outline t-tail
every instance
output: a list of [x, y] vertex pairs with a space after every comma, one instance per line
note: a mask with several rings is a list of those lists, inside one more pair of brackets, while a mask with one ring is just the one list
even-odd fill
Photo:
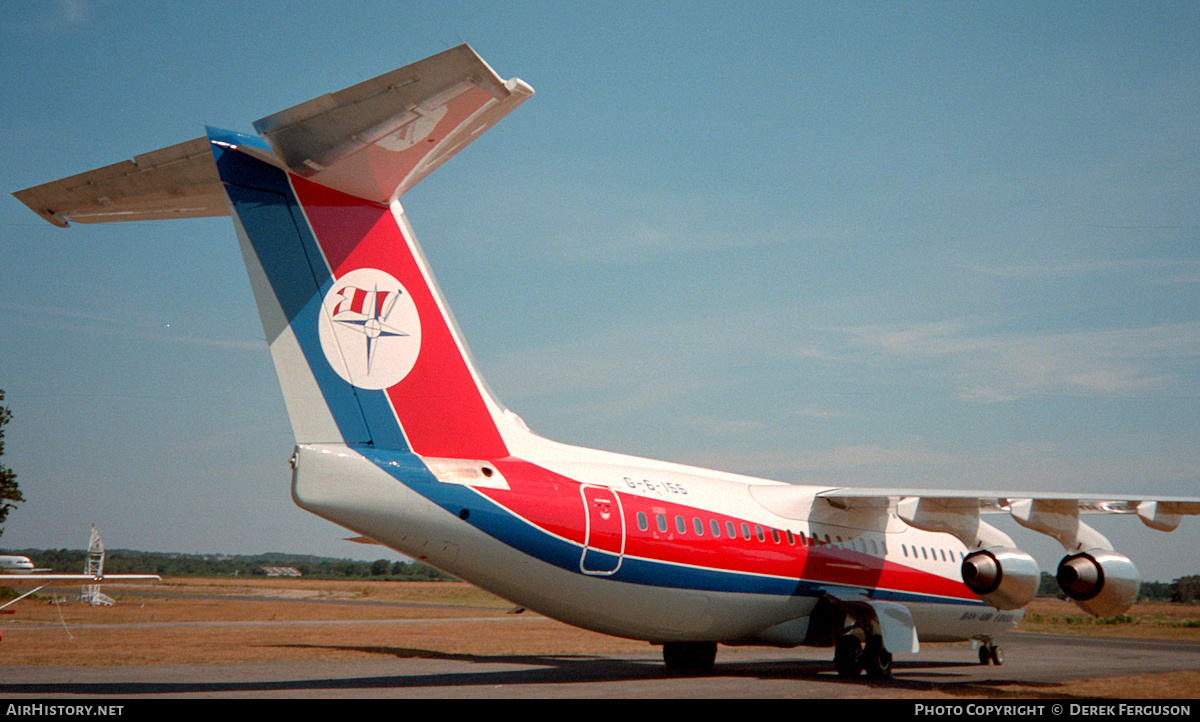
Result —
[[335, 444], [449, 459], [493, 459], [508, 456], [501, 426], [512, 423], [482, 382], [418, 246], [398, 198], [530, 96], [533, 90], [520, 80], [503, 80], [466, 45], [269, 116], [253, 124], [259, 136], [209, 128], [205, 137], [140, 156], [134, 160], [18, 192], [17, 197], [55, 224], [232, 215], [297, 445]]

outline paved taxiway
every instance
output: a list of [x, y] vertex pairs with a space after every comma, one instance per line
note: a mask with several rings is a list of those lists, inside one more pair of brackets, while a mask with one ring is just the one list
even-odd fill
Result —
[[738, 697], [747, 698], [794, 697], [840, 698], [849, 697], [997, 696], [1016, 685], [1052, 697], [1058, 684], [1071, 680], [1200, 669], [1200, 643], [1013, 633], [1001, 639], [1006, 658], [1004, 666], [978, 666], [969, 645], [927, 645], [920, 655], [898, 655], [894, 679], [886, 681], [843, 681], [832, 674], [829, 650], [797, 649], [721, 648], [713, 674], [697, 677], [671, 677], [664, 671], [657, 648], [647, 647], [646, 653], [611, 657], [447, 654], [396, 647], [378, 647], [370, 660], [108, 667], [4, 667], [0, 698], [132, 698], [233, 697], [242, 698], [321, 697], [490, 698], [513, 697], [566, 698]]

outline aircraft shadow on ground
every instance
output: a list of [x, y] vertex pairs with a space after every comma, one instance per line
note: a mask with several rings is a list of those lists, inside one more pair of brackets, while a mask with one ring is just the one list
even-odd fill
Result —
[[[69, 694], [104, 696], [248, 693], [381, 689], [460, 688], [466, 687], [604, 683], [714, 677], [742, 677], [763, 680], [791, 680], [894, 689], [897, 694], [935, 690], [957, 694], [1007, 696], [1002, 688], [1020, 683], [1022, 696], [1030, 696], [1029, 687], [1046, 687], [1045, 696], [1063, 697], [1056, 684], [981, 679], [966, 672], [977, 664], [946, 662], [897, 663], [892, 679], [839, 679], [827, 660], [758, 661], [718, 663], [710, 673], [690, 675], [668, 672], [659, 660], [628, 660], [582, 655], [493, 655], [457, 654], [405, 647], [292, 644], [287, 648], [358, 652], [392, 657], [488, 666], [509, 666], [517, 669], [442, 670], [426, 673], [285, 680], [64, 682], [0, 684], [0, 694], [50, 695]], [[919, 673], [923, 679], [906, 679], [905, 672]]]

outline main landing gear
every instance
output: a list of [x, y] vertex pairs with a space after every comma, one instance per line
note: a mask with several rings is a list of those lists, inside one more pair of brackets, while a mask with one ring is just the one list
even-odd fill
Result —
[[717, 642], [668, 642], [663, 644], [663, 654], [666, 667], [669, 672], [687, 674], [700, 674], [709, 672], [713, 667], [717, 650]]
[[872, 635], [868, 637], [865, 644], [854, 634], [848, 634], [839, 638], [835, 646], [834, 666], [840, 677], [855, 678], [865, 671], [868, 677], [879, 679], [890, 677], [892, 673], [893, 655], [884, 648], [882, 637], [878, 635]]
[[979, 664], [984, 665], [992, 664], [999, 666], [1003, 664], [1003, 654], [1001, 648], [995, 644], [990, 639], [981, 644], [978, 650]]

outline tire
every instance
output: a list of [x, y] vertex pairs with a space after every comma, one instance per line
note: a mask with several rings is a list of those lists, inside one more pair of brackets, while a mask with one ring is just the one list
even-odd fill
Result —
[[986, 644], [980, 646], [978, 649], [978, 657], [980, 665], [988, 665], [992, 660], [992, 646]]
[[862, 665], [868, 677], [875, 679], [887, 678], [891, 676], [893, 667], [893, 655], [885, 649], [881, 637], [875, 636], [870, 639], [860, 657]]
[[857, 678], [863, 670], [862, 657], [862, 645], [858, 638], [851, 635], [847, 635], [838, 639], [835, 648], [834, 667], [840, 677], [847, 678]]
[[997, 646], [992, 646], [990, 655], [992, 663], [997, 666], [1002, 665], [1004, 660], [1003, 654], [1001, 648]]

